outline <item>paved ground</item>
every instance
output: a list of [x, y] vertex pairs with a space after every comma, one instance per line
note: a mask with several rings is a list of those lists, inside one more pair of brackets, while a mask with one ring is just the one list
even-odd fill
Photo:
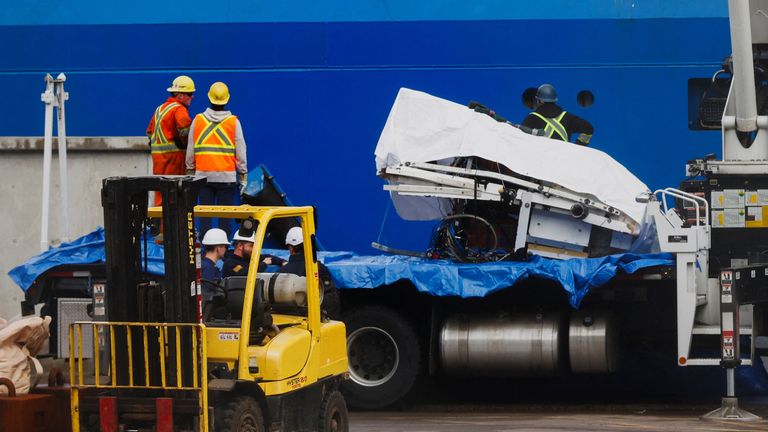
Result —
[[[397, 431], [418, 432], [437, 431], [444, 432], [549, 431], [673, 431], [677, 432], [694, 431], [700, 432], [721, 431], [768, 431], [768, 421], [750, 422], [701, 421], [697, 418], [711, 407], [653, 407], [649, 409], [638, 406], [577, 407], [571, 406], [524, 406], [517, 405], [502, 407], [467, 406], [463, 407], [427, 407], [401, 412], [351, 412], [350, 432]], [[764, 416], [768, 415], [768, 406], [750, 407], [752, 411]]]

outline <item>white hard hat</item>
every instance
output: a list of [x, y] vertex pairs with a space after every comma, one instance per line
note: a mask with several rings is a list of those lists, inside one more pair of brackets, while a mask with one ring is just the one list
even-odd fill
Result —
[[288, 245], [296, 246], [303, 243], [303, 233], [301, 227], [291, 227], [287, 233], [285, 243]]
[[217, 228], [212, 228], [207, 231], [203, 237], [202, 244], [207, 246], [220, 245], [228, 245], [229, 243], [227, 236], [224, 230]]
[[237, 230], [234, 235], [233, 238], [233, 242], [242, 241], [248, 242], [255, 243], [255, 232], [254, 232], [248, 237], [241, 236], [239, 230]]

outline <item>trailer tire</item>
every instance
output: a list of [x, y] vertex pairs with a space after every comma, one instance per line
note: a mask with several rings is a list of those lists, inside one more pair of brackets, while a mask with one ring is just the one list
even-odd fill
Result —
[[341, 385], [349, 406], [359, 409], [381, 409], [396, 403], [410, 391], [418, 374], [421, 355], [418, 338], [410, 323], [400, 314], [388, 308], [377, 306], [364, 306], [345, 313], [343, 317], [347, 330], [347, 346], [349, 362], [350, 379]]
[[261, 408], [257, 400], [252, 397], [246, 396], [235, 396], [235, 397], [224, 399], [215, 408], [215, 430], [218, 432], [265, 432], [264, 419]]
[[347, 407], [343, 396], [338, 390], [334, 390], [327, 393], [321, 404], [320, 411], [318, 429], [319, 432], [349, 432], [349, 423]]

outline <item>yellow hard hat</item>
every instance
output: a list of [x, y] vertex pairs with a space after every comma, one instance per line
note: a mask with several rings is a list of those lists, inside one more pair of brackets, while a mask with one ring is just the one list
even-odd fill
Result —
[[195, 92], [195, 88], [193, 80], [188, 76], [181, 75], [174, 79], [171, 87], [166, 90], [171, 93], [191, 93]]
[[215, 105], [226, 105], [230, 98], [229, 90], [226, 84], [222, 82], [216, 82], [212, 84], [208, 93], [208, 97], [211, 103]]

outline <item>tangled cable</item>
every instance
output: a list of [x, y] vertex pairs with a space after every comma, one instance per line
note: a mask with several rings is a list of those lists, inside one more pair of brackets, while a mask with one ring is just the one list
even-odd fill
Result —
[[[460, 262], [468, 263], [492, 261], [497, 261], [496, 250], [498, 246], [498, 237], [492, 225], [482, 217], [470, 214], [459, 214], [444, 217], [433, 231], [431, 238], [427, 256], [435, 258], [448, 258]], [[466, 230], [459, 221], [463, 219], [475, 220], [482, 223], [491, 234], [492, 244], [487, 248], [469, 247], [469, 239]]]

